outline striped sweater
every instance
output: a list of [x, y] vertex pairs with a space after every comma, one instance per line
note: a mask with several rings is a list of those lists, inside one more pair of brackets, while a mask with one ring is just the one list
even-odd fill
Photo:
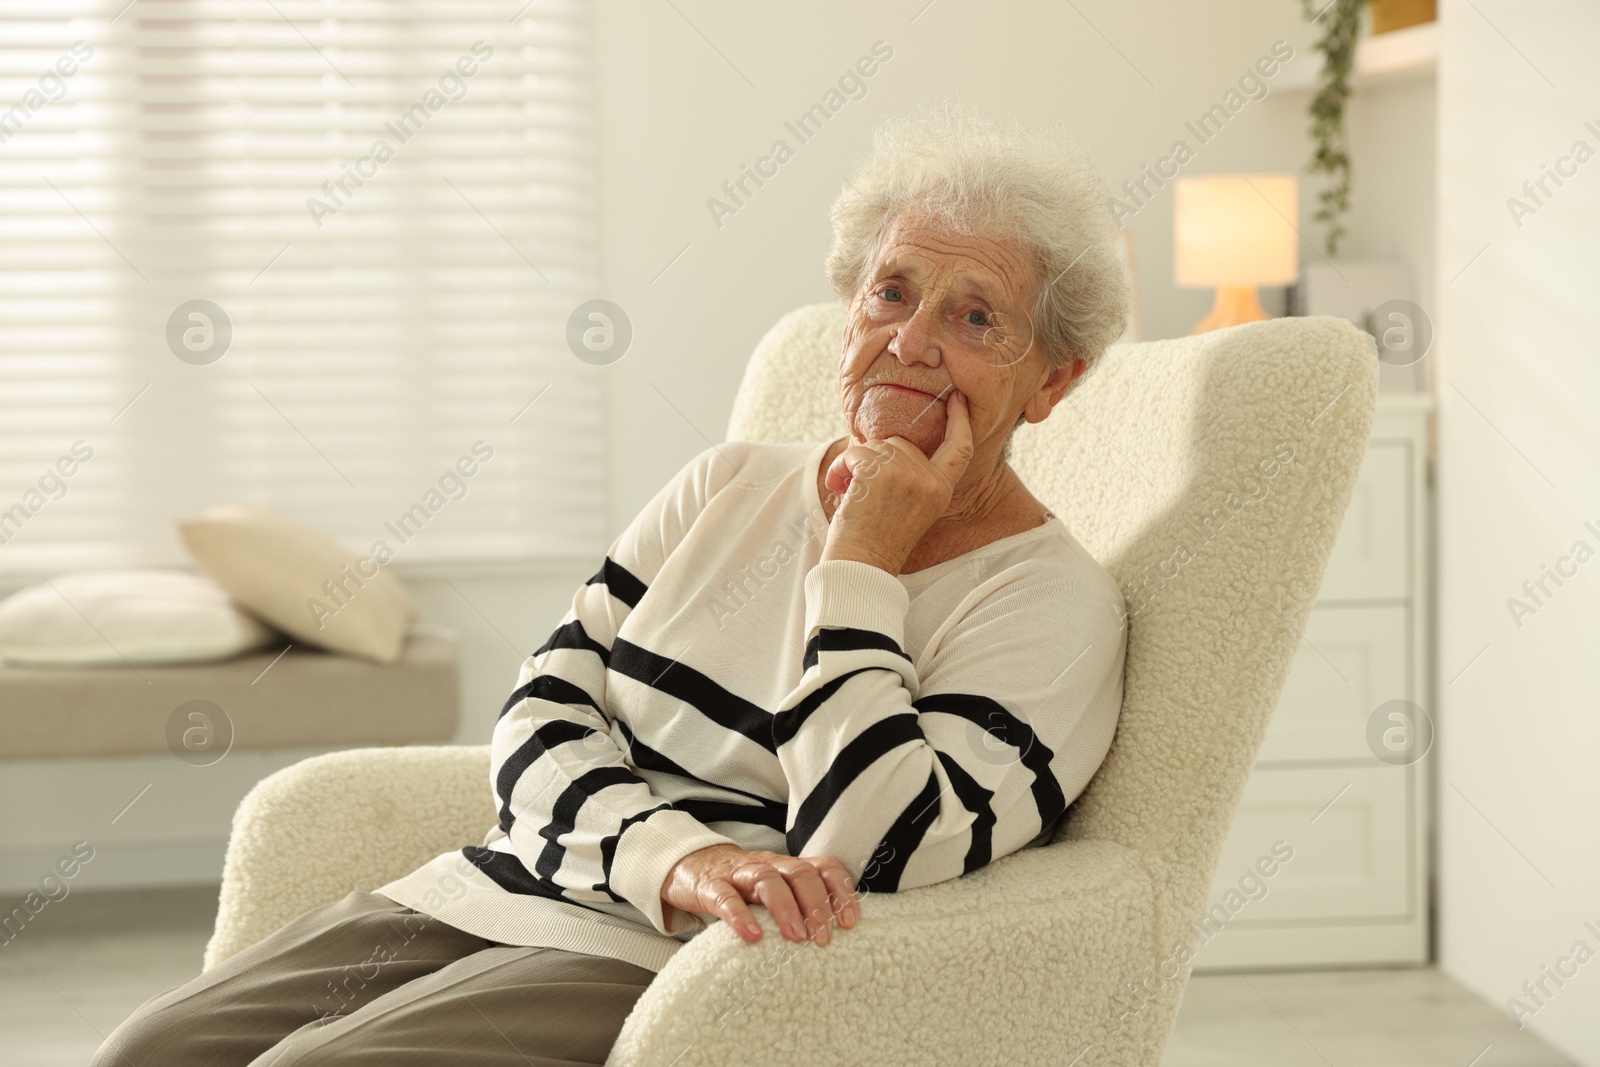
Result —
[[666, 907], [659, 894], [672, 865], [690, 852], [719, 842], [795, 855], [832, 855], [843, 861], [863, 894], [906, 890], [957, 877], [1022, 848], [1045, 842], [1106, 755], [1121, 708], [1125, 602], [1115, 582], [1056, 518], [929, 568], [899, 576], [851, 559], [819, 562], [828, 527], [815, 479], [829, 442], [792, 444], [732, 442], [702, 451], [660, 490], [616, 541], [547, 641], [526, 660], [492, 733], [489, 783], [499, 817], [480, 843], [447, 853], [375, 891], [477, 936], [504, 944], [551, 947], [620, 959], [656, 971], [713, 918]]

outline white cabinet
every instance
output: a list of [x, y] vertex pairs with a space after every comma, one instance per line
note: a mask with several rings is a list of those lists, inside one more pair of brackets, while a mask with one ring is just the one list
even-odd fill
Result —
[[1430, 769], [1433, 757], [1378, 759], [1383, 731], [1420, 729], [1415, 712], [1395, 700], [1431, 710], [1428, 682], [1428, 423], [1433, 404], [1427, 396], [1380, 394], [1366, 456], [1316, 601], [1212, 881], [1213, 919], [1198, 929], [1195, 971], [1425, 962], [1428, 958]]
[[1286, 762], [1371, 759], [1365, 731], [1372, 710], [1391, 697], [1407, 694], [1409, 659], [1407, 649], [1412, 614], [1408, 605], [1319, 604], [1312, 612], [1258, 758], [1258, 766], [1280, 765]]

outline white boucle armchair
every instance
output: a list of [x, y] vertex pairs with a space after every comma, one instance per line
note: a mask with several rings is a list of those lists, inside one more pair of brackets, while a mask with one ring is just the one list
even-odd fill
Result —
[[[1264, 321], [1188, 338], [1114, 346], [1044, 422], [1019, 429], [1011, 461], [1022, 478], [1122, 585], [1130, 610], [1123, 711], [1109, 756], [1048, 845], [1005, 856], [968, 876], [900, 894], [864, 894], [860, 924], [823, 948], [785, 942], [765, 909], [754, 907], [766, 936], [751, 946], [717, 923], [680, 950], [635, 1005], [607, 1062], [622, 1067], [710, 1067], [747, 1062], [824, 1067], [864, 1064], [1157, 1066], [1180, 1004], [1218, 856], [1309, 613], [1362, 461], [1376, 398], [1377, 356], [1368, 336], [1340, 319], [1316, 317]], [[443, 851], [479, 841], [494, 817], [485, 745], [362, 749], [311, 758], [265, 778], [238, 807], [207, 969], [312, 907], [385, 882]], [[782, 318], [757, 346], [735, 400], [728, 438], [773, 441], [819, 440], [845, 433], [835, 385], [843, 312], [835, 304], [802, 307]]]

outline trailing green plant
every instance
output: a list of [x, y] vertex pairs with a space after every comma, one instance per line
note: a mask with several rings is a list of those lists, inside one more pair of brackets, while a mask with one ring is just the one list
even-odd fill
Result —
[[1322, 35], [1314, 45], [1324, 58], [1319, 87], [1310, 104], [1311, 132], [1315, 145], [1312, 159], [1305, 169], [1309, 172], [1329, 175], [1329, 182], [1318, 193], [1319, 206], [1313, 218], [1327, 225], [1326, 244], [1328, 256], [1336, 255], [1339, 241], [1347, 233], [1341, 219], [1350, 206], [1351, 168], [1344, 122], [1345, 107], [1350, 93], [1349, 84], [1364, 0], [1301, 0], [1305, 17], [1315, 23], [1322, 22]]

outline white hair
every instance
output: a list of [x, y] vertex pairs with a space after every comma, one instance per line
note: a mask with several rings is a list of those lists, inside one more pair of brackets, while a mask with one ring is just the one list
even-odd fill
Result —
[[907, 117], [886, 121], [875, 130], [873, 153], [861, 162], [832, 208], [834, 241], [825, 263], [829, 284], [846, 304], [854, 297], [889, 225], [909, 210], [963, 235], [1016, 241], [1032, 259], [1039, 291], [1031, 314], [1049, 366], [1057, 370], [1075, 357], [1087, 361], [1086, 373], [1124, 329], [1129, 307], [1129, 288], [1109, 193], [1088, 156], [1057, 127], [1044, 132], [1024, 127], [1015, 118], [994, 122], [962, 104], [945, 101]]

